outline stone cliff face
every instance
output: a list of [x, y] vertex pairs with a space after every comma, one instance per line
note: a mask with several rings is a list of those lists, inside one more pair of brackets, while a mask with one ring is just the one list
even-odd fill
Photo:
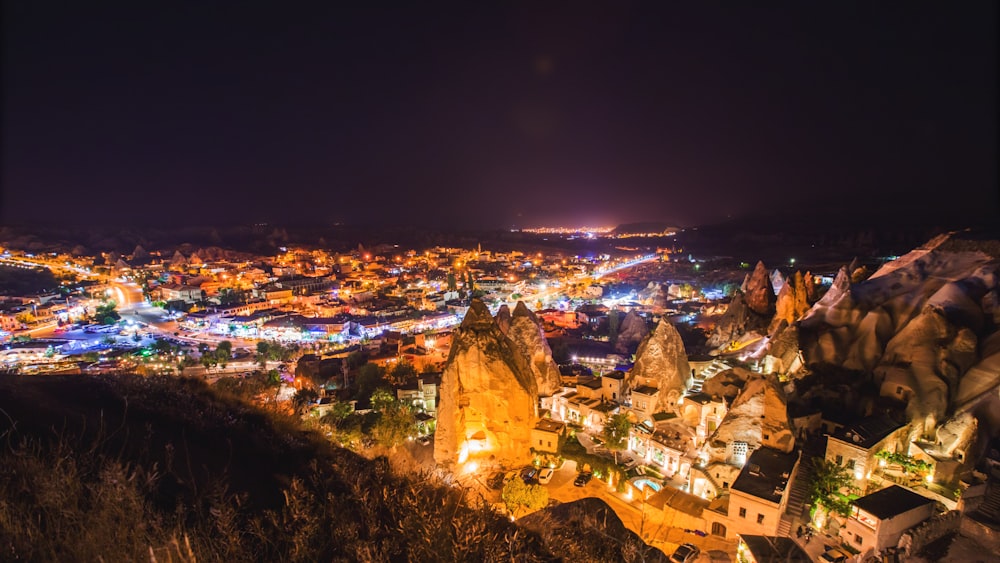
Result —
[[500, 307], [495, 318], [499, 328], [505, 335], [508, 334], [511, 322], [511, 314], [509, 308], [506, 304], [500, 305]]
[[732, 404], [722, 422], [706, 443], [706, 449], [710, 462], [732, 462], [735, 442], [745, 442], [751, 450], [759, 446], [767, 446], [788, 453], [794, 448], [794, 436], [787, 413], [786, 397], [779, 381], [772, 375], [759, 376], [755, 374], [746, 383], [742, 391]]
[[771, 317], [758, 314], [750, 309], [742, 292], [737, 291], [733, 297], [726, 311], [720, 318], [707, 342], [707, 346], [715, 348], [725, 346], [735, 341], [748, 332], [758, 332], [762, 334], [766, 333]]
[[514, 465], [530, 461], [530, 433], [537, 421], [537, 386], [531, 370], [522, 355], [502, 332], [484, 304], [475, 299], [460, 327], [455, 331], [449, 358], [442, 376], [434, 450], [436, 463], [449, 467], [466, 459], [480, 457], [493, 458], [503, 464]]
[[783, 274], [777, 268], [771, 272], [771, 281], [773, 290], [776, 294], [780, 294], [783, 287], [787, 280]]
[[633, 388], [643, 385], [659, 388], [659, 397], [653, 412], [667, 412], [675, 410], [677, 401], [691, 385], [692, 381], [691, 371], [683, 343], [677, 330], [667, 320], [661, 320], [657, 326], [640, 344], [637, 351], [635, 364], [628, 374], [628, 385]]
[[644, 318], [639, 315], [635, 310], [631, 310], [623, 319], [620, 326], [618, 339], [615, 345], [615, 351], [621, 354], [626, 354], [642, 341], [649, 332], [648, 326]]
[[791, 325], [806, 314], [810, 308], [803, 275], [798, 271], [781, 286], [776, 299], [776, 312], [768, 330], [769, 334], [774, 334], [782, 321], [787, 325]]
[[746, 285], [746, 302], [750, 310], [760, 315], [769, 316], [774, 314], [776, 297], [774, 292], [770, 275], [762, 262], [758, 262]]
[[980, 242], [952, 241], [946, 234], [894, 261], [887, 263], [866, 280], [852, 284], [847, 268], [841, 269], [832, 287], [813, 307], [800, 324], [800, 337], [806, 362], [810, 364], [832, 364], [873, 373], [877, 382], [892, 390], [905, 389], [904, 393], [895, 397], [908, 400], [907, 412], [915, 434], [931, 435], [946, 413], [957, 407], [956, 398], [965, 373], [980, 360], [977, 344], [996, 333], [997, 327], [987, 309], [988, 295], [997, 290], [1000, 261], [996, 256], [978, 249]]
[[780, 327], [774, 334], [770, 341], [767, 353], [765, 357], [765, 367], [770, 373], [785, 374], [792, 374], [802, 367], [799, 355], [800, 348], [797, 325]]
[[805, 286], [807, 300], [810, 305], [814, 304], [819, 299], [818, 288], [816, 284], [816, 280], [812, 274], [807, 271], [803, 278]]
[[538, 394], [542, 396], [550, 396], [561, 389], [561, 382], [558, 367], [552, 357], [551, 351], [538, 318], [527, 308], [523, 302], [518, 302], [510, 319], [507, 335], [511, 340], [515, 349], [525, 357], [535, 380]]
[[702, 392], [714, 397], [721, 397], [731, 402], [736, 398], [745, 386], [747, 381], [754, 377], [754, 373], [746, 369], [739, 367], [731, 368], [720, 372], [706, 380], [703, 385]]

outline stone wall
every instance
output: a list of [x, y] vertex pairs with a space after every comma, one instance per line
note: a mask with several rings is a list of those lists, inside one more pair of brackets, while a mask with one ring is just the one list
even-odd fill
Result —
[[928, 544], [945, 535], [959, 529], [962, 518], [961, 512], [953, 510], [935, 516], [906, 532], [901, 536], [897, 545], [900, 551], [907, 556], [918, 553]]

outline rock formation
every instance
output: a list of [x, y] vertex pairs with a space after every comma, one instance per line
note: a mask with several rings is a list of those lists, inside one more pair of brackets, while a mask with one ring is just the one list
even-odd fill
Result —
[[717, 322], [706, 344], [710, 347], [716, 348], [727, 346], [749, 332], [758, 332], [762, 334], [766, 333], [771, 317], [757, 314], [748, 307], [743, 292], [737, 291], [734, 295], [726, 311]]
[[766, 373], [787, 374], [795, 374], [802, 366], [797, 325], [780, 327], [770, 340], [767, 352], [764, 357], [764, 365]]
[[736, 442], [746, 443], [750, 451], [760, 446], [767, 446], [788, 453], [794, 448], [794, 435], [787, 413], [787, 406], [785, 394], [778, 379], [774, 375], [755, 376], [747, 381], [742, 391], [732, 404], [722, 422], [706, 443], [706, 451], [711, 462], [728, 462], [733, 459]]
[[502, 304], [498, 310], [496, 317], [496, 321], [499, 327], [504, 334], [508, 334], [511, 322], [511, 314], [509, 308], [506, 304]]
[[180, 250], [176, 251], [171, 259], [170, 264], [171, 267], [182, 268], [187, 265], [187, 261], [181, 252], [179, 251]]
[[540, 510], [527, 515], [517, 521], [518, 525], [537, 534], [543, 544], [547, 546], [564, 561], [642, 561], [648, 563], [670, 563], [670, 559], [661, 551], [644, 543], [641, 537], [624, 525], [614, 509], [601, 499], [594, 497], [587, 497]]
[[[558, 367], [552, 357], [552, 353], [545, 337], [540, 321], [527, 307], [524, 303], [519, 301], [509, 321], [509, 328], [506, 333], [514, 345], [515, 350], [519, 351], [525, 358], [535, 380], [538, 394], [542, 396], [550, 396], [561, 389], [561, 381]], [[497, 316], [499, 325], [500, 316], [499, 312]]]
[[971, 240], [953, 240], [955, 235], [944, 235], [884, 266], [861, 283], [851, 284], [848, 268], [841, 268], [832, 286], [800, 322], [800, 339], [807, 364], [831, 364], [872, 373], [885, 394], [908, 401], [907, 412], [915, 435], [930, 436], [947, 413], [961, 405], [956, 403], [964, 374], [980, 360], [978, 345], [997, 330], [984, 308], [984, 297], [997, 290], [1000, 259], [984, 249], [990, 249], [989, 243]]
[[803, 278], [806, 294], [807, 302], [811, 305], [818, 301], [819, 297], [817, 284], [815, 279], [811, 272], [807, 271]]
[[488, 457], [510, 466], [523, 463], [530, 459], [530, 434], [537, 421], [537, 386], [531, 370], [523, 356], [502, 332], [482, 301], [473, 300], [464, 320], [454, 334], [449, 357], [442, 376], [434, 450], [435, 461], [446, 467], [475, 457]]
[[658, 297], [661, 291], [661, 287], [659, 283], [650, 281], [647, 286], [638, 292], [637, 299], [644, 304], [652, 304], [652, 301]]
[[771, 277], [772, 289], [776, 294], [780, 294], [783, 287], [787, 280], [783, 274], [777, 268], [771, 272]]
[[760, 315], [769, 316], [774, 314], [776, 297], [773, 288], [770, 275], [762, 262], [758, 262], [746, 285], [746, 302], [750, 310]]
[[728, 401], [733, 401], [739, 394], [745, 386], [747, 382], [754, 376], [753, 372], [740, 367], [736, 367], [718, 373], [706, 380], [703, 384], [702, 392], [711, 396], [724, 398]]
[[631, 388], [639, 386], [651, 386], [659, 389], [658, 401], [652, 412], [666, 412], [673, 411], [679, 398], [691, 386], [692, 376], [685, 349], [679, 333], [667, 320], [662, 319], [656, 327], [640, 344], [637, 351], [635, 364], [628, 374], [628, 383]]
[[806, 314], [810, 308], [803, 275], [798, 271], [785, 282], [778, 293], [775, 306], [776, 311], [768, 330], [768, 334], [774, 334], [783, 321], [786, 325], [791, 325]]
[[621, 323], [618, 338], [614, 348], [616, 352], [622, 354], [627, 354], [639, 344], [645, 336], [649, 333], [649, 329], [645, 319], [642, 317], [633, 309], [627, 313]]

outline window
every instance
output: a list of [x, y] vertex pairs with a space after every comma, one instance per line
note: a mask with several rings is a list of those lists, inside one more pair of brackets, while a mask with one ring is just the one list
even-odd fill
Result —
[[859, 545], [861, 545], [863, 542], [863, 538], [859, 534], [855, 534], [855, 542]]
[[854, 469], [855, 465], [855, 459], [851, 459], [847, 461], [847, 469], [852, 470]]
[[733, 459], [736, 465], [741, 466], [745, 464], [748, 451], [748, 443], [744, 441], [733, 441]]
[[739, 510], [739, 515], [741, 518], [745, 518], [746, 516], [746, 509], [745, 507], [741, 507]]
[[838, 466], [842, 466], [843, 464], [843, 456], [841, 455], [837, 455], [835, 461], [835, 462]]
[[903, 391], [903, 390], [902, 386], [897, 386], [896, 393], [897, 395], [901, 395]]
[[762, 524], [764, 520], [764, 515], [762, 514], [758, 514], [756, 520], [757, 524]]
[[538, 445], [541, 447], [543, 445], [543, 441], [540, 438]]
[[551, 441], [548, 441], [547, 444], [547, 445], [550, 449], [552, 446]]
[[765, 440], [769, 440], [770, 438], [769, 434], [765, 434], [767, 433], [763, 434], [763, 439]]

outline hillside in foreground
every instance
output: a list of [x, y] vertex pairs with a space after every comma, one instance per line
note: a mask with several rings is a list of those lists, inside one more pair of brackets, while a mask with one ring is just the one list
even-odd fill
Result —
[[370, 460], [334, 446], [299, 425], [220, 394], [199, 381], [171, 378], [144, 378], [136, 376], [4, 377], [0, 377], [0, 433], [4, 441], [0, 461], [0, 551], [4, 560], [311, 561], [607, 561], [610, 556], [628, 561], [661, 561], [664, 555], [631, 535], [608, 534], [570, 522], [535, 531], [520, 527], [468, 498], [464, 490], [442, 486], [433, 475], [396, 475], [385, 458]]

